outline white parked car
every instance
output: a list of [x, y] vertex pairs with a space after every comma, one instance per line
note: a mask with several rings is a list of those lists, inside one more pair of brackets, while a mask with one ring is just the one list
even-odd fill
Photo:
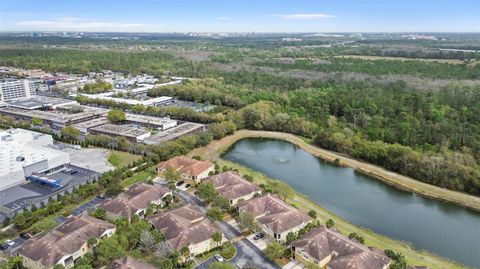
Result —
[[218, 253], [217, 252], [214, 256], [217, 261], [220, 262], [224, 262], [224, 260], [222, 256]]
[[9, 246], [13, 246], [15, 244], [12, 240], [8, 239], [4, 241], [6, 242], [5, 243]]

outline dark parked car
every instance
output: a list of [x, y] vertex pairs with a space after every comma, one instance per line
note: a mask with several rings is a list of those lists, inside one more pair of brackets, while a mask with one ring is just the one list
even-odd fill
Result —
[[178, 181], [176, 184], [177, 187], [180, 186], [185, 182], [183, 181]]
[[190, 184], [186, 184], [185, 187], [185, 189], [188, 189], [191, 185]]
[[264, 238], [266, 236], [262, 233], [258, 233], [258, 235], [257, 233], [253, 239], [255, 240], [259, 240]]
[[77, 172], [79, 171], [75, 170], [69, 173], [72, 175], [79, 173]]
[[21, 232], [20, 237], [24, 239], [28, 239], [32, 237], [33, 236], [29, 233], [22, 233]]

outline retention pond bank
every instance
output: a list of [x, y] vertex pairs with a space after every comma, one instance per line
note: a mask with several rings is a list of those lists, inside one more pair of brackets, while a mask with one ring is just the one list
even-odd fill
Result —
[[367, 228], [395, 239], [411, 242], [418, 249], [424, 249], [467, 265], [480, 269], [480, 213], [459, 206], [424, 197], [397, 189], [378, 180], [355, 172], [350, 168], [340, 167], [327, 163], [293, 144], [280, 140], [256, 138], [246, 138], [237, 142], [226, 151], [222, 158], [238, 163], [263, 173], [272, 178], [282, 180], [323, 207], [344, 218], [355, 225]]

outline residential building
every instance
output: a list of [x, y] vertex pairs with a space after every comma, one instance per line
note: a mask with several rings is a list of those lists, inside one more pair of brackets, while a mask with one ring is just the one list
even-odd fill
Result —
[[294, 233], [301, 229], [311, 222], [312, 218], [302, 211], [295, 208], [287, 204], [275, 196], [269, 194], [264, 196], [259, 197], [239, 203], [238, 210], [249, 214], [253, 216], [259, 224], [261, 229], [268, 235], [281, 242], [285, 242], [287, 236], [290, 232]]
[[18, 255], [22, 257], [24, 266], [30, 269], [49, 269], [58, 264], [68, 268], [73, 267], [75, 261], [86, 253], [91, 248], [88, 244], [89, 239], [92, 238], [99, 240], [105, 237], [110, 237], [115, 233], [116, 229], [115, 225], [86, 215], [68, 218], [65, 223], [43, 236], [29, 239], [18, 251]]
[[158, 268], [144, 261], [142, 261], [128, 256], [114, 261], [109, 265], [107, 269], [156, 269]]
[[24, 79], [25, 80], [16, 80], [10, 81], [0, 82], [0, 101], [13, 100], [13, 99], [26, 98], [36, 95], [36, 90], [35, 83], [32, 81]]
[[23, 129], [10, 129], [0, 133], [0, 191], [13, 186], [25, 183], [26, 177], [30, 176], [35, 173], [46, 173], [56, 171], [64, 168], [70, 161], [70, 157], [68, 153], [58, 150], [53, 147], [53, 139], [51, 135], [44, 134]]
[[335, 269], [342, 269], [346, 268], [355, 269], [387, 269], [392, 261], [382, 251], [375, 248], [370, 248], [349, 239], [334, 228], [329, 229], [324, 226], [320, 226], [310, 231], [300, 238], [291, 244], [293, 254], [295, 259], [307, 264], [314, 264], [322, 268]]
[[210, 172], [213, 172], [215, 167], [213, 163], [208, 161], [202, 161], [188, 158], [184, 156], [178, 156], [163, 162], [159, 163], [157, 166], [157, 173], [164, 173], [168, 169], [172, 169], [180, 173], [180, 176], [184, 179], [189, 179], [193, 180], [198, 183], [202, 179], [208, 177]]
[[248, 200], [252, 198], [257, 195], [261, 195], [262, 191], [260, 187], [244, 179], [236, 172], [230, 171], [211, 176], [203, 180], [203, 182], [211, 182], [220, 195], [228, 199], [231, 205], [235, 206], [239, 201], [243, 201]]
[[129, 220], [135, 215], [144, 216], [148, 207], [151, 203], [162, 206], [165, 204], [164, 200], [168, 195], [172, 195], [172, 191], [168, 188], [162, 186], [152, 185], [142, 183], [140, 184], [136, 184], [132, 186], [127, 190], [114, 198], [109, 198], [99, 205], [99, 208], [103, 208], [106, 212], [109, 219], [116, 219], [120, 217], [123, 217]]
[[[191, 257], [195, 256], [208, 251], [220, 245], [226, 241], [222, 231], [211, 221], [193, 204], [188, 204], [181, 207], [162, 213], [157, 214], [149, 218], [149, 222], [157, 229], [161, 231], [165, 238], [170, 244], [172, 248], [178, 251], [184, 247], [188, 247]], [[212, 235], [217, 232], [222, 233], [222, 238], [221, 242], [213, 242]]]

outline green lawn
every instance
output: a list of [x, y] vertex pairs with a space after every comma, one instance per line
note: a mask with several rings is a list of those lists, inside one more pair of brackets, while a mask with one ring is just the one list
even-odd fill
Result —
[[147, 169], [138, 173], [137, 173], [133, 176], [124, 180], [120, 183], [124, 188], [136, 183], [141, 182], [145, 182], [150, 179], [154, 179], [153, 178], [156, 174], [155, 170], [154, 168], [150, 168], [148, 169]]
[[127, 152], [123, 152], [114, 150], [110, 150], [110, 154], [108, 158], [108, 162], [114, 166], [118, 168], [124, 167], [141, 158], [141, 156], [132, 154]]

